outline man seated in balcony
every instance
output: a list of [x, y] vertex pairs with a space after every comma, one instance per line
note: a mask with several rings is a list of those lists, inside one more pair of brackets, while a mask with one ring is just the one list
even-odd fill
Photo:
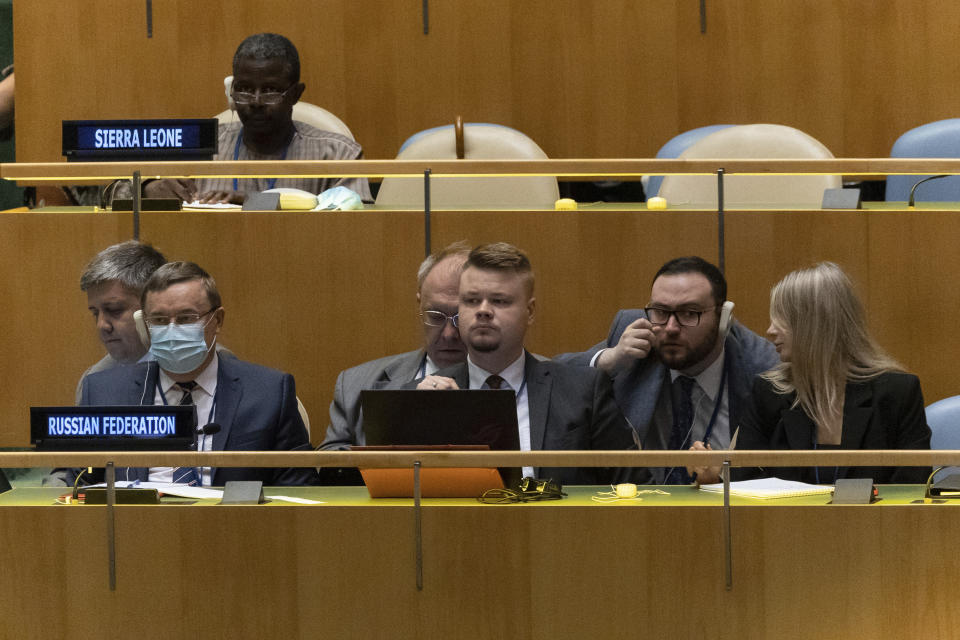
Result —
[[[319, 129], [292, 119], [293, 107], [304, 93], [305, 85], [300, 80], [300, 62], [297, 50], [290, 40], [279, 34], [263, 33], [246, 37], [234, 54], [232, 95], [240, 121], [220, 125], [217, 160], [354, 160], [363, 158], [362, 148], [358, 143], [342, 135]], [[154, 198], [178, 198], [186, 202], [223, 203], [242, 204], [248, 195], [277, 187], [294, 188], [317, 194], [336, 186], [345, 186], [358, 194], [363, 201], [373, 202], [366, 178], [226, 178], [184, 179], [168, 179], [145, 182], [143, 195]]]

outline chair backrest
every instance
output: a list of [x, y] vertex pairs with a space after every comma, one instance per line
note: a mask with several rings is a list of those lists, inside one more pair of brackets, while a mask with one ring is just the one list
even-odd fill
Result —
[[936, 402], [925, 408], [926, 419], [931, 431], [931, 449], [944, 450], [960, 450], [960, 396], [952, 396]]
[[[760, 159], [795, 158], [834, 158], [833, 154], [820, 141], [797, 129], [781, 125], [767, 124], [752, 124], [731, 126], [706, 135], [679, 155], [683, 159], [741, 158]], [[773, 206], [821, 207], [824, 189], [842, 187], [841, 176], [739, 176], [731, 175], [724, 179], [725, 207], [755, 207]], [[717, 207], [717, 178], [712, 176], [673, 175], [664, 177], [659, 194], [671, 204], [688, 204], [713, 208]]]
[[[890, 156], [897, 158], [948, 158], [960, 157], [960, 117], [928, 123], [907, 131], [898, 138], [891, 149]], [[960, 201], [960, 175], [931, 181], [919, 187], [915, 193], [915, 201]], [[930, 176], [916, 175], [891, 175], [887, 177], [885, 201], [907, 201], [912, 187], [919, 181]]]
[[[557, 178], [550, 176], [510, 178], [436, 178], [431, 180], [431, 207], [438, 208], [454, 206], [533, 207], [552, 206], [559, 197]], [[463, 157], [467, 159], [544, 159], [548, 156], [531, 138], [516, 130], [502, 125], [481, 123], [464, 123], [463, 128]], [[446, 125], [422, 131], [408, 138], [400, 148], [397, 159], [424, 159], [433, 160], [457, 158], [457, 137], [454, 125]], [[422, 179], [406, 178], [384, 178], [376, 200], [377, 205], [423, 207], [424, 191]]]
[[[952, 396], [933, 403], [925, 408], [926, 420], [931, 430], [931, 449], [938, 450], [955, 450], [960, 449], [960, 396]], [[934, 481], [938, 481], [950, 474], [960, 472], [960, 467], [946, 467], [935, 476]]]
[[[354, 136], [345, 123], [332, 113], [318, 106], [300, 100], [293, 107], [292, 119], [312, 126], [318, 129], [343, 135], [354, 141]], [[224, 80], [224, 88], [228, 103], [229, 109], [219, 113], [216, 117], [222, 123], [236, 122], [240, 120], [234, 110], [231, 94], [233, 76], [227, 76]]]
[[[700, 127], [686, 131], [677, 135], [664, 144], [656, 154], [656, 158], [663, 158], [670, 159], [677, 158], [688, 148], [705, 136], [717, 131], [733, 126], [729, 124], [719, 124]], [[647, 198], [657, 196], [664, 176], [644, 176], [641, 180]]]

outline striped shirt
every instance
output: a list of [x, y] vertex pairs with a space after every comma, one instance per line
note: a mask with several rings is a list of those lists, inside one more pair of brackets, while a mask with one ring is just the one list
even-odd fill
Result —
[[[362, 148], [358, 143], [342, 135], [322, 130], [294, 120], [295, 133], [286, 151], [285, 160], [354, 160], [363, 158]], [[273, 186], [299, 189], [316, 194], [336, 186], [345, 186], [358, 193], [364, 202], [373, 202], [367, 178], [285, 178], [279, 177]], [[242, 130], [241, 122], [231, 122], [219, 126], [218, 152], [214, 160], [233, 160], [238, 138]], [[197, 180], [198, 193], [234, 190], [234, 178], [207, 178]], [[239, 178], [237, 190], [249, 194], [270, 189], [271, 178]], [[249, 149], [245, 144], [241, 144], [236, 160], [278, 160], [284, 157], [284, 149], [272, 154], [259, 154]]]

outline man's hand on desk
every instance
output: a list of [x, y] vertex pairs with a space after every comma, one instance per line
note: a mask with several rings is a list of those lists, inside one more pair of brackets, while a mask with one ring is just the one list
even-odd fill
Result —
[[[711, 467], [707, 466], [699, 467], [691, 467], [687, 466], [687, 473], [691, 475], [696, 474], [698, 484], [712, 484], [720, 481], [720, 467]], [[695, 441], [689, 450], [692, 451], [705, 451], [712, 450], [709, 444], [705, 446], [702, 441]]]
[[177, 178], [179, 179], [167, 179], [153, 180], [145, 184], [143, 189], [145, 197], [152, 198], [177, 198], [185, 202], [192, 202], [196, 194], [196, 187], [193, 181], [189, 179]]
[[451, 378], [440, 376], [426, 376], [417, 386], [417, 390], [442, 390], [446, 389], [451, 390], [455, 390], [459, 388], [455, 380]]
[[202, 194], [197, 198], [198, 202], [205, 204], [243, 204], [246, 198], [246, 193], [237, 191], [228, 191], [222, 190], [220, 191], [209, 191]]
[[655, 335], [653, 329], [653, 325], [645, 318], [639, 318], [628, 326], [624, 331], [615, 347], [603, 350], [598, 357], [595, 366], [611, 376], [617, 372], [628, 367], [636, 360], [644, 359], [648, 356], [653, 345]]

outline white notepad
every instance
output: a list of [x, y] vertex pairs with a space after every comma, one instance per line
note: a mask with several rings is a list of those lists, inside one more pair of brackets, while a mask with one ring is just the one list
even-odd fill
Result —
[[[773, 477], [730, 483], [730, 495], [759, 499], [769, 499], [827, 494], [831, 494], [835, 488], [831, 485], [817, 485], [794, 481], [781, 479]], [[709, 492], [723, 493], [723, 483], [700, 485], [701, 490]]]

